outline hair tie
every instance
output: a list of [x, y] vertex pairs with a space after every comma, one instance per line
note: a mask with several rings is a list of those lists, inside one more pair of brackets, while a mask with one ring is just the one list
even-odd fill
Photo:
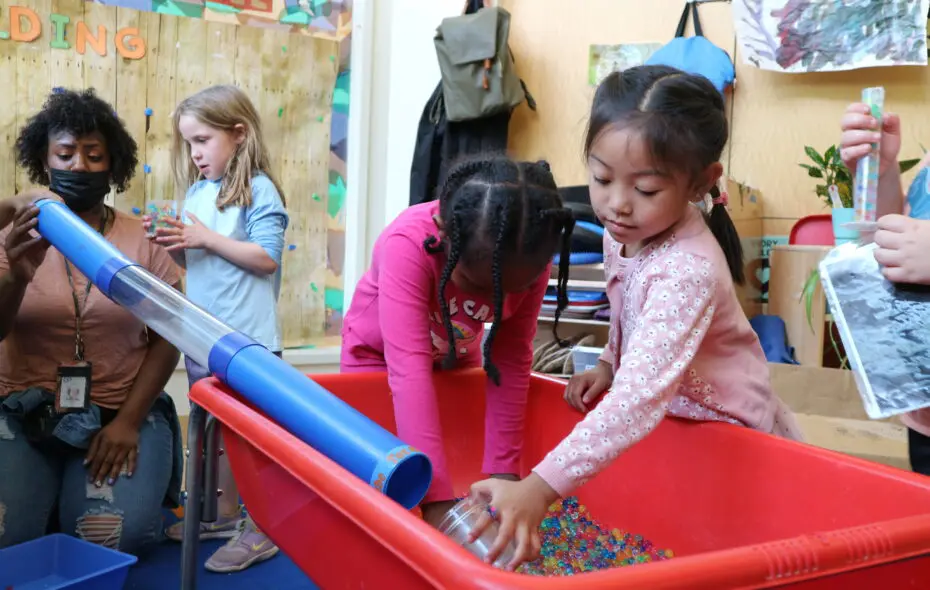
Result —
[[727, 208], [728, 204], [728, 193], [721, 190], [718, 197], [712, 199], [712, 204], [716, 206], [717, 205], [722, 205]]

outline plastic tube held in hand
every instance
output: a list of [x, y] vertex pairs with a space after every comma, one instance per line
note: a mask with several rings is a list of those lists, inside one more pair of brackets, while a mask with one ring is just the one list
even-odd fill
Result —
[[221, 380], [294, 435], [409, 510], [420, 503], [428, 490], [432, 476], [431, 464], [424, 454], [407, 445], [251, 339], [221, 322], [192, 303], [180, 293], [129, 259], [60, 202], [43, 199], [35, 204], [39, 207], [38, 232], [68, 259], [108, 297], [125, 308], [197, 363], [207, 367]]
[[[857, 165], [854, 189], [855, 229], [868, 231], [872, 229], [877, 220], [876, 216], [880, 157], [880, 141], [872, 145], [869, 153], [860, 160]], [[880, 129], [883, 113], [885, 91], [883, 87], [865, 88], [862, 92], [862, 101], [870, 108], [872, 116], [877, 120]]]

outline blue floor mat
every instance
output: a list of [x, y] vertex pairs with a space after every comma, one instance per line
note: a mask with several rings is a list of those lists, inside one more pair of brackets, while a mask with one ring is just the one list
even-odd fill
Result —
[[[277, 590], [318, 590], [317, 586], [312, 583], [283, 552], [269, 560], [251, 567], [241, 572], [229, 574], [219, 574], [206, 571], [202, 565], [225, 540], [203, 541], [198, 548], [198, 579], [197, 590], [253, 590], [257, 588], [273, 588]], [[166, 541], [141, 557], [136, 567], [131, 568], [124, 590], [173, 590], [180, 587], [181, 544], [170, 541]]]

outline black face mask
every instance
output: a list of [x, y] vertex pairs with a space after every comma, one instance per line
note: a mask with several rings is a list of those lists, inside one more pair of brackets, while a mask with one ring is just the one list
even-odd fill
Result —
[[76, 213], [88, 211], [102, 202], [110, 190], [110, 171], [92, 172], [74, 172], [67, 170], [50, 169], [50, 190], [60, 196], [71, 210]]

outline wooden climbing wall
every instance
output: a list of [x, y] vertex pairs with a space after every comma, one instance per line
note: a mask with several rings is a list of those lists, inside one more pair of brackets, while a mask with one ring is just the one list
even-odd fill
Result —
[[332, 100], [339, 62], [339, 41], [265, 28], [213, 22], [74, 0], [30, 0], [27, 7], [0, 3], [0, 86], [6, 94], [0, 113], [0, 195], [11, 195], [29, 185], [25, 172], [16, 166], [13, 146], [19, 130], [55, 87], [92, 88], [114, 107], [139, 145], [139, 166], [129, 191], [115, 197], [114, 206], [125, 212], [138, 214], [149, 200], [177, 198], [170, 168], [171, 113], [179, 100], [211, 84], [235, 83], [246, 91], [261, 114], [274, 170], [285, 193], [291, 222], [287, 234], [279, 309], [285, 346], [302, 346], [319, 340], [327, 332], [324, 287], [327, 283], [327, 238]]

